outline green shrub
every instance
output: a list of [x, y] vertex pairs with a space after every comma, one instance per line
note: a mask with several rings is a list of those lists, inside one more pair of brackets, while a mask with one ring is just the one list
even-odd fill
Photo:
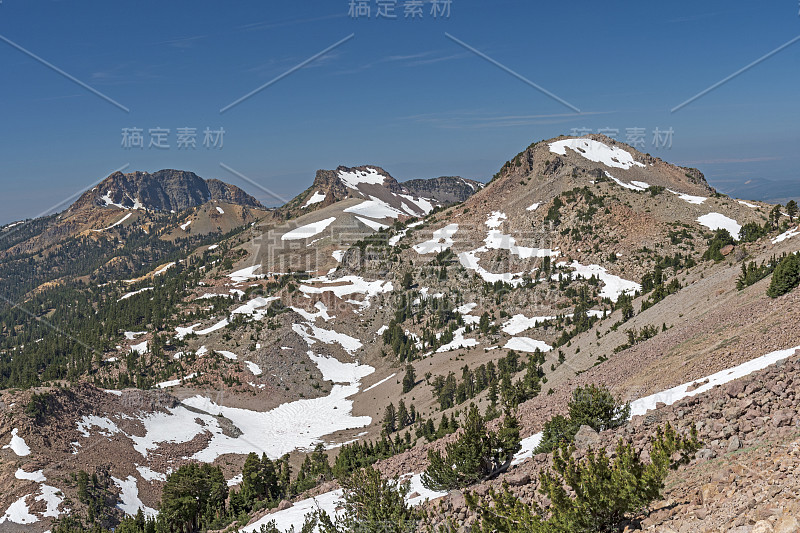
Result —
[[800, 284], [800, 256], [797, 253], [786, 256], [776, 267], [769, 287], [766, 294], [771, 298], [775, 298], [791, 291]]
[[634, 450], [630, 442], [624, 444], [621, 438], [611, 459], [604, 447], [596, 451], [590, 450], [582, 460], [573, 458], [574, 447], [563, 446], [553, 454], [553, 472], [543, 474], [540, 491], [552, 504], [545, 510], [536, 505], [523, 503], [504, 486], [502, 492], [491, 491], [486, 499], [480, 500], [473, 494], [467, 494], [467, 504], [477, 511], [480, 517], [479, 531], [505, 533], [586, 533], [619, 531], [623, 522], [641, 514], [654, 501], [660, 498], [668, 471], [689, 460], [700, 447], [695, 428], [692, 427], [689, 437], [682, 437], [668, 423], [665, 429], [659, 428], [651, 441], [650, 463], [643, 463], [639, 452]]
[[627, 421], [630, 415], [630, 403], [621, 404], [615, 401], [613, 396], [607, 388], [591, 384], [584, 387], [578, 387], [573, 392], [572, 398], [568, 405], [569, 417], [557, 415], [545, 423], [542, 440], [533, 453], [546, 453], [550, 452], [563, 443], [571, 443], [581, 425], [587, 425], [598, 431], [619, 427]]

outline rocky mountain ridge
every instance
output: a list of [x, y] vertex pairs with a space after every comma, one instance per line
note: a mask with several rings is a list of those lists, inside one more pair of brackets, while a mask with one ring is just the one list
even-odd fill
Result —
[[89, 191], [85, 193], [70, 207], [71, 211], [88, 207], [115, 207], [127, 209], [142, 209], [169, 212], [177, 212], [215, 200], [260, 209], [265, 209], [260, 202], [236, 186], [214, 179], [206, 180], [189, 171], [166, 169], [151, 173], [138, 171], [129, 173], [115, 172]]

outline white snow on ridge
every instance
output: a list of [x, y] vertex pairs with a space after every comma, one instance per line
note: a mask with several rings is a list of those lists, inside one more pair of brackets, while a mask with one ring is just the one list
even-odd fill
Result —
[[6, 449], [10, 448], [16, 455], [21, 457], [29, 455], [31, 451], [26, 443], [23, 438], [18, 435], [18, 428], [13, 428], [12, 432], [12, 436], [9, 444], [4, 445], [2, 449]]
[[339, 179], [349, 188], [357, 190], [360, 183], [368, 184], [383, 185], [385, 177], [376, 170], [370, 167], [367, 171], [357, 170], [350, 172], [340, 171], [338, 174]]
[[413, 249], [419, 254], [439, 253], [451, 247], [454, 242], [452, 238], [459, 229], [459, 224], [451, 224], [434, 231], [431, 239], [413, 246]]
[[[274, 520], [278, 531], [286, 531], [292, 528], [298, 532], [303, 525], [306, 516], [314, 512], [318, 509], [325, 511], [334, 520], [342, 515], [343, 493], [341, 488], [336, 490], [321, 494], [315, 497], [299, 501], [287, 509], [267, 514], [257, 521], [241, 529], [241, 533], [256, 533], [265, 525]], [[409, 473], [401, 476], [400, 482], [409, 481], [409, 494], [418, 494], [412, 498], [407, 498], [407, 503], [412, 506], [416, 506], [427, 500], [433, 500], [445, 496], [447, 492], [436, 492], [426, 488], [422, 483], [421, 474]]]
[[160, 267], [155, 271], [154, 271], [152, 275], [155, 276], [162, 274], [167, 270], [175, 265], [175, 262], [171, 262], [165, 264]]
[[336, 220], [336, 217], [331, 217], [323, 220], [298, 227], [282, 235], [280, 240], [295, 240], [306, 239], [316, 235], [323, 231], [332, 223]]
[[719, 213], [712, 212], [698, 217], [697, 221], [702, 225], [707, 227], [712, 230], [725, 229], [729, 232], [734, 239], [739, 240], [740, 236], [741, 226], [737, 221]]
[[297, 532], [302, 528], [306, 515], [313, 513], [318, 509], [325, 511], [332, 518], [340, 516], [341, 512], [336, 513], [343, 503], [343, 492], [341, 488], [336, 490], [297, 502], [285, 510], [267, 514], [257, 521], [240, 529], [240, 533], [258, 533], [262, 527], [274, 521], [278, 531], [286, 531], [292, 529]]
[[501, 281], [516, 286], [522, 283], [522, 272], [512, 273], [504, 273], [496, 274], [488, 271], [479, 265], [479, 260], [476, 256], [477, 253], [488, 251], [486, 247], [482, 247], [475, 250], [458, 253], [460, 264], [465, 268], [475, 272], [485, 281], [491, 283]]
[[549, 345], [542, 341], [541, 341], [527, 337], [512, 337], [503, 348], [528, 352], [535, 352], [537, 349], [543, 352], [547, 352], [552, 350], [552, 346]]
[[149, 341], [143, 341], [143, 342], [135, 345], [131, 345], [130, 347], [130, 351], [138, 353], [139, 355], [143, 355], [147, 353], [148, 347], [147, 348], [148, 342]]
[[538, 208], [541, 204], [537, 202], [525, 209], [528, 211], [534, 211], [538, 209]]
[[589, 139], [577, 138], [556, 141], [549, 144], [550, 152], [562, 155], [566, 155], [566, 148], [572, 149], [590, 161], [603, 163], [607, 166], [625, 169], [629, 169], [633, 166], [645, 167], [645, 165], [635, 161], [630, 153], [618, 147], [610, 147], [601, 142]]
[[[40, 514], [44, 517], [50, 517], [57, 518], [63, 513], [58, 510], [58, 508], [65, 499], [59, 488], [44, 484], [41, 484], [41, 494], [33, 498], [37, 501], [44, 501], [46, 504], [46, 510]], [[69, 509], [65, 509], [64, 513], [69, 512]]]
[[346, 384], [359, 383], [361, 379], [370, 375], [375, 371], [373, 367], [356, 363], [343, 363], [332, 357], [321, 356], [309, 351], [307, 354], [321, 372], [325, 381], [329, 381], [336, 384]]
[[[647, 396], [631, 402], [631, 416], [640, 415], [654, 409], [659, 402], [670, 405], [684, 398], [703, 393], [715, 387], [729, 382], [765, 368], [777, 362], [790, 357], [798, 350], [800, 350], [800, 345], [792, 348], [774, 351], [731, 368], [726, 369], [706, 377], [668, 389], [664, 391]], [[688, 390], [691, 386], [708, 381], [691, 391]]]
[[752, 208], [758, 208], [759, 206], [755, 204], [742, 200], [737, 200], [738, 203], [745, 206]]
[[136, 465], [136, 469], [145, 481], [166, 481], [167, 475], [153, 470], [149, 467], [145, 466]]
[[493, 211], [485, 223], [486, 226], [491, 229], [496, 229], [500, 227], [502, 223], [502, 220], [506, 220], [507, 218], [506, 214], [498, 211]]
[[405, 237], [409, 229], [420, 225], [424, 223], [424, 221], [416, 221], [418, 222], [411, 223], [406, 226], [406, 228], [400, 231], [394, 236], [389, 239], [387, 243], [391, 246], [396, 246], [403, 237]]
[[307, 208], [312, 205], [321, 202], [325, 199], [326, 195], [319, 191], [314, 191], [314, 193], [312, 194], [302, 208]]
[[336, 297], [341, 298], [345, 296], [356, 294], [360, 294], [364, 295], [364, 300], [360, 302], [349, 301], [363, 307], [368, 307], [370, 298], [378, 294], [391, 292], [393, 289], [393, 283], [381, 280], [367, 281], [362, 277], [353, 275], [349, 275], [334, 280], [330, 280], [324, 277], [306, 281], [306, 283], [313, 282], [322, 282], [324, 286], [314, 286], [306, 284], [301, 284], [298, 289], [305, 294], [321, 294], [325, 292], [332, 292]]
[[314, 306], [317, 310], [317, 312], [313, 313], [307, 311], [301, 308], [293, 306], [289, 306], [290, 309], [299, 314], [307, 321], [313, 321], [321, 317], [326, 322], [336, 317], [328, 315], [328, 307], [321, 301], [317, 301]]
[[560, 252], [549, 249], [519, 246], [517, 246], [516, 241], [512, 236], [505, 234], [493, 229], [489, 231], [485, 240], [485, 248], [490, 249], [507, 250], [512, 254], [517, 256], [521, 259], [552, 257], [558, 256]]
[[216, 207], [216, 211], [217, 209], [218, 213], [223, 214], [225, 213], [223, 209], [221, 207], [217, 206]]
[[[434, 209], [434, 205], [432, 203], [429, 199], [420, 197], [414, 197], [410, 195], [402, 194], [397, 195], [403, 198], [414, 205], [425, 214], [429, 213]], [[413, 212], [409, 212], [409, 210], [406, 210], [409, 215], [415, 216], [419, 213]]]
[[189, 226], [192, 222], [192, 220], [190, 220], [178, 226], [184, 231], [188, 231], [187, 230]]
[[[375, 371], [371, 366], [354, 363], [342, 363], [332, 358], [314, 356], [312, 360], [319, 368], [325, 378], [337, 382], [327, 397], [289, 402], [267, 412], [221, 406], [202, 396], [195, 396], [184, 401], [184, 405], [205, 411], [209, 414], [199, 413], [180, 405], [165, 412], [141, 413], [138, 418], [145, 430], [144, 436], [123, 433], [110, 419], [98, 417], [85, 417], [78, 425], [78, 430], [85, 436], [90, 436], [89, 427], [100, 427], [100, 434], [108, 437], [118, 433], [132, 440], [134, 449], [146, 458], [151, 450], [157, 450], [162, 443], [185, 443], [202, 434], [210, 435], [209, 445], [191, 458], [204, 462], [211, 462], [221, 455], [230, 454], [266, 453], [274, 459], [297, 449], [312, 449], [324, 436], [342, 430], [364, 427], [372, 423], [369, 416], [353, 417], [352, 402], [349, 398], [358, 392], [362, 378]], [[135, 512], [137, 507], [135, 485], [130, 485], [130, 479], [117, 482], [123, 490], [123, 505], [126, 512]], [[223, 415], [242, 431], [241, 437], [225, 436], [216, 415]]]

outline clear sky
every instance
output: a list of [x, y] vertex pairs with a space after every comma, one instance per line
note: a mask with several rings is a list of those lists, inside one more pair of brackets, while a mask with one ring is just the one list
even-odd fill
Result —
[[[280, 204], [266, 190], [288, 199], [309, 186], [317, 169], [377, 163], [400, 180], [453, 174], [484, 180], [531, 142], [583, 130], [618, 129], [617, 138], [626, 142], [630, 127], [644, 130], [642, 150], [674, 163], [699, 167], [714, 185], [756, 178], [797, 182], [800, 147], [798, 90], [800, 41], [790, 45], [679, 110], [671, 109], [800, 35], [798, 1], [555, 2], [440, 0], [438, 7], [426, 0], [418, 17], [413, 0], [354, 2], [370, 7], [370, 16], [351, 17], [349, 0], [151, 2], [6, 0], [0, 1], [0, 187], [0, 223], [37, 215], [127, 164], [126, 171], [178, 168], [237, 184], [269, 205]], [[221, 109], [337, 43], [335, 48], [225, 111]], [[123, 147], [123, 128], [141, 128], [144, 147]], [[196, 148], [178, 148], [178, 128], [196, 128]], [[224, 130], [221, 146], [203, 146], [205, 129]], [[654, 144], [654, 129], [672, 132], [671, 147]], [[28, 55], [33, 54], [102, 94], [98, 95]], [[502, 69], [501, 65], [551, 93], [553, 98]], [[169, 149], [149, 145], [160, 140], [155, 128], [170, 130], [161, 140]], [[223, 168], [222, 164], [259, 184], [261, 189]]]

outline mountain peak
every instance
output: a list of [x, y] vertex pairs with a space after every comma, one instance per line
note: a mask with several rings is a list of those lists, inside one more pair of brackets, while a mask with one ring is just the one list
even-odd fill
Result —
[[260, 202], [237, 187], [215, 179], [206, 180], [189, 171], [170, 169], [164, 169], [152, 173], [137, 171], [129, 173], [115, 172], [93, 188], [82, 195], [72, 206], [72, 210], [90, 207], [117, 207], [127, 209], [140, 209], [160, 211], [179, 211], [200, 205], [209, 201], [216, 200], [257, 208], [263, 208]]

